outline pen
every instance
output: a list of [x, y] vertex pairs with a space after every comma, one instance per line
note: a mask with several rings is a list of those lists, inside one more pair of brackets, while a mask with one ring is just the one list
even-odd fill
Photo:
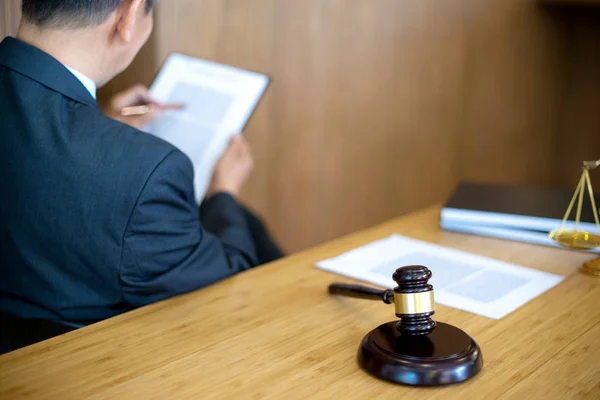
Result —
[[121, 109], [121, 115], [124, 116], [135, 116], [144, 115], [154, 111], [155, 107], [152, 105], [139, 105], [141, 106], [137, 106], [125, 107]]
[[185, 108], [185, 104], [181, 103], [174, 103], [172, 104], [151, 104], [135, 106], [125, 107], [121, 109], [121, 116], [139, 116], [147, 114], [156, 111], [181, 110]]

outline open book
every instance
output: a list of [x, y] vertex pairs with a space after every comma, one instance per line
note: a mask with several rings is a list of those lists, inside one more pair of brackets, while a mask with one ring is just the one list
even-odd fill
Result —
[[269, 83], [269, 78], [265, 75], [175, 53], [170, 55], [150, 89], [151, 95], [158, 101], [164, 103], [185, 103], [185, 109], [166, 112], [144, 130], [173, 144], [188, 156], [193, 163], [195, 176], [194, 183], [196, 201], [200, 204], [206, 194], [215, 165], [220, 158], [232, 136], [237, 133], [241, 133]]

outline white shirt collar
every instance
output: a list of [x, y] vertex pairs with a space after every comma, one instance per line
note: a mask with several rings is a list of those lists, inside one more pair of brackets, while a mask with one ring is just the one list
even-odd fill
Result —
[[97, 88], [95, 82], [91, 79], [82, 73], [67, 66], [65, 66], [83, 85], [88, 91], [95, 100], [96, 98], [96, 94]]

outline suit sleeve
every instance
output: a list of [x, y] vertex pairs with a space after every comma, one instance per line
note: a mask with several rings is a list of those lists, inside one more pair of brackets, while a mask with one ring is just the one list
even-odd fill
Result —
[[120, 275], [124, 300], [134, 308], [201, 288], [257, 265], [257, 254], [243, 211], [234, 198], [223, 193], [217, 195], [203, 206], [204, 220], [211, 224], [211, 233], [201, 225], [199, 210], [194, 199], [192, 164], [182, 152], [174, 151], [163, 160], [151, 175], [140, 195], [132, 214], [124, 236]]

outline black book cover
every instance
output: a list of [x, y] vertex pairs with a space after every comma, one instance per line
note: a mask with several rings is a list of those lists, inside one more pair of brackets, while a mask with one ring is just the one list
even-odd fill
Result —
[[[477, 211], [504, 214], [546, 218], [562, 220], [572, 198], [575, 188], [571, 191], [557, 188], [552, 188], [517, 186], [498, 184], [476, 183], [461, 183], [457, 188], [444, 208], [450, 208], [468, 211]], [[584, 195], [581, 217], [581, 221], [594, 223], [593, 212], [588, 192], [586, 187]], [[568, 219], [574, 221], [577, 207], [577, 200]], [[597, 205], [600, 197], [597, 192], [594, 197]]]

